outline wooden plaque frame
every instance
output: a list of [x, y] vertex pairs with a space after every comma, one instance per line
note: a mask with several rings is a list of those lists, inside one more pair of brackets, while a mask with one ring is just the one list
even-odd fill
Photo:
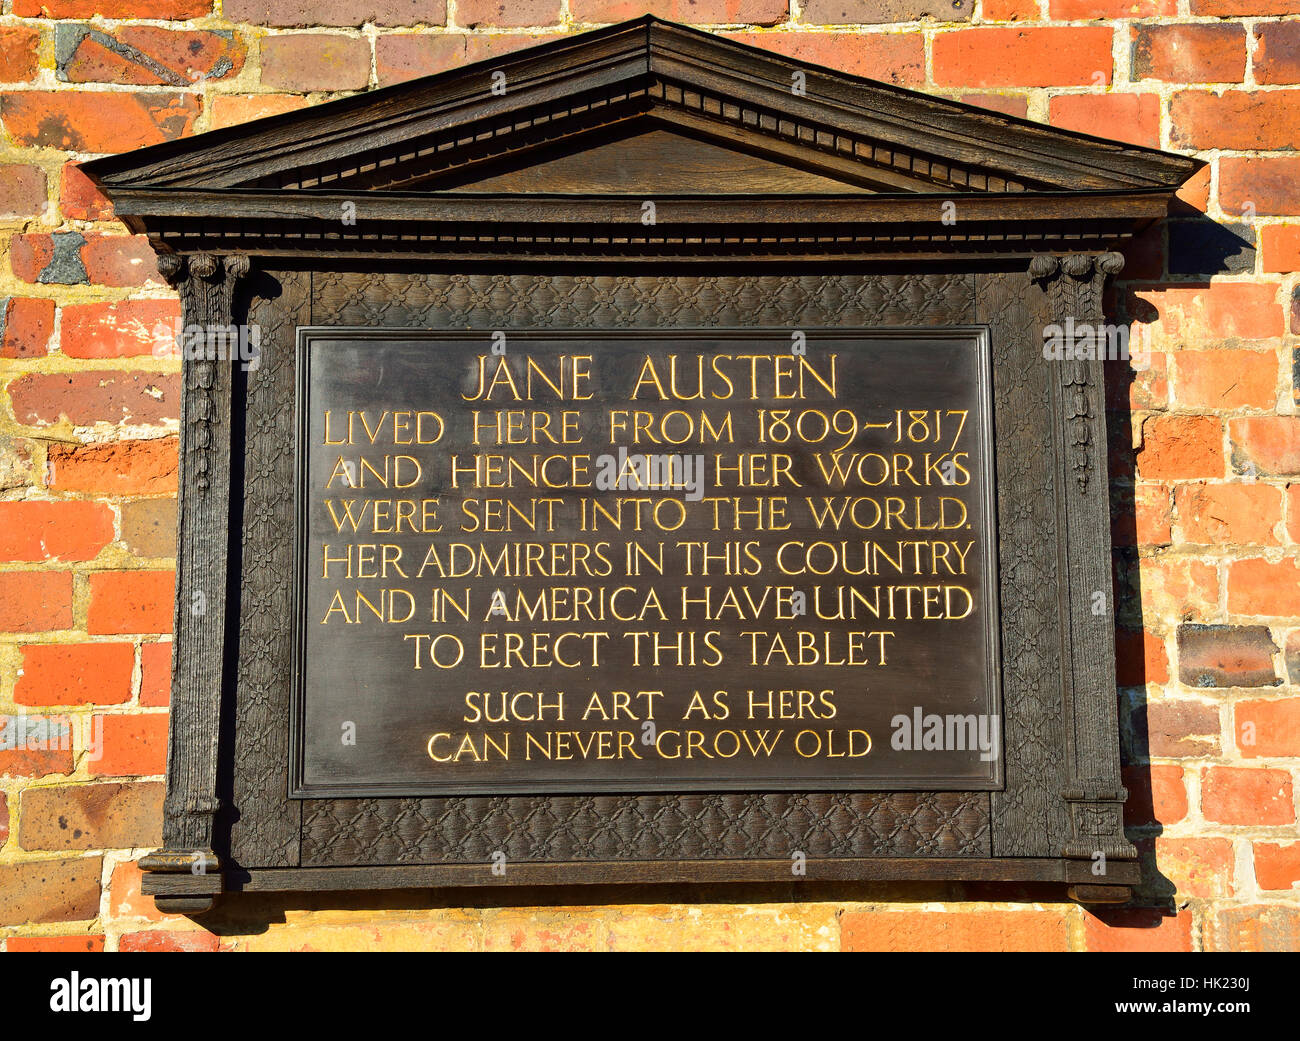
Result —
[[[437, 76], [84, 165], [134, 231], [148, 235], [193, 327], [248, 325], [260, 331], [260, 362], [252, 371], [204, 356], [184, 360], [175, 657], [163, 849], [142, 859], [146, 888], [165, 910], [199, 913], [221, 892], [630, 882], [791, 881], [791, 854], [804, 852], [808, 880], [930, 879], [1057, 882], [1085, 902], [1124, 900], [1140, 873], [1123, 831], [1111, 611], [1093, 613], [1094, 593], [1112, 590], [1102, 361], [1044, 360], [1046, 326], [1103, 322], [1102, 286], [1124, 263], [1115, 250], [1164, 213], [1176, 188], [1202, 165], [1193, 159], [1079, 135], [811, 66], [648, 17]], [[513, 794], [439, 798], [289, 799], [288, 786], [296, 329], [324, 325], [453, 330], [986, 326], [992, 346], [1005, 759], [1003, 787], [993, 792], [801, 792]], [[494, 852], [507, 855], [507, 876], [490, 872]]]

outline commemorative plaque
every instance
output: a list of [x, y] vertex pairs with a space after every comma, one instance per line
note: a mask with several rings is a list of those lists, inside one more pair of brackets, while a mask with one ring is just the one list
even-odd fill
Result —
[[815, 66], [646, 17], [352, 97], [85, 164], [124, 222], [149, 239], [184, 308], [187, 343], [256, 342], [256, 361], [188, 349], [183, 364], [174, 667], [163, 848], [141, 859], [145, 887], [167, 911], [201, 911], [223, 892], [455, 886], [790, 881], [792, 857], [808, 879], [1030, 881], [1065, 885], [1080, 902], [1123, 901], [1140, 876], [1138, 852], [1124, 835], [1116, 700], [1106, 382], [1122, 378], [1102, 298], [1127, 244], [1163, 215], [1197, 160], [1049, 127]]
[[985, 788], [997, 785], [1000, 754], [988, 331], [603, 332], [427, 335], [307, 328], [299, 332], [300, 464], [296, 794], [452, 794], [477, 791]]

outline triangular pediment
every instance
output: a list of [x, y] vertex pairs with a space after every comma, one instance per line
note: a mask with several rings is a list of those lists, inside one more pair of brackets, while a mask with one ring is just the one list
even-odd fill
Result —
[[[260, 189], [431, 190], [475, 181], [465, 174], [481, 167], [490, 179], [537, 162], [558, 171], [574, 166], [574, 139], [596, 148], [592, 160], [610, 161], [609, 135], [643, 139], [651, 124], [669, 125], [698, 142], [805, 171], [859, 189], [908, 193], [1127, 190], [1176, 186], [1198, 166], [1195, 160], [1150, 149], [1095, 139], [837, 72], [649, 17], [396, 86], [87, 164], [87, 170], [107, 187], [171, 187], [181, 189]], [[756, 163], [754, 193], [772, 180], [774, 172]], [[659, 173], [641, 163], [641, 172], [662, 183]], [[792, 191], [817, 190], [795, 181]]]

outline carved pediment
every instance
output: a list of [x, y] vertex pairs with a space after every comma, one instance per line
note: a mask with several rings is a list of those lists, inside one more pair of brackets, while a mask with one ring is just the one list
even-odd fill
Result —
[[[471, 242], [470, 255], [524, 252], [534, 256], [582, 256], [619, 244], [626, 259], [705, 252], [731, 242], [779, 256], [844, 248], [850, 256], [927, 252], [1018, 249], [1077, 236], [1108, 246], [1162, 213], [1172, 192], [1201, 165], [1197, 160], [1057, 129], [833, 71], [648, 17], [403, 84], [86, 164], [125, 218], [165, 248], [207, 248], [219, 237], [227, 248], [289, 253], [310, 242], [343, 252], [366, 251], [366, 235], [436, 253], [444, 241]], [[935, 200], [960, 199], [954, 226]], [[655, 227], [641, 221], [643, 200], [657, 204]], [[339, 221], [349, 204], [356, 224]]]

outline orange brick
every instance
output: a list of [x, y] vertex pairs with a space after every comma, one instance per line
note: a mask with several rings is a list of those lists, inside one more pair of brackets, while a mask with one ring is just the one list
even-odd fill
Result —
[[73, 738], [71, 717], [54, 715], [0, 715], [0, 776], [35, 778], [53, 774], [69, 775], [73, 769]]
[[10, 937], [5, 943], [5, 948], [9, 953], [28, 952], [47, 952], [71, 954], [104, 952], [105, 937], [102, 933], [94, 935], [64, 935], [58, 936]]
[[1165, 24], [1135, 25], [1132, 30], [1132, 80], [1154, 79], [1167, 82], [1190, 83], [1210, 83], [1241, 82], [1244, 77], [1246, 58], [1246, 32], [1241, 24]]
[[1184, 351], [1175, 355], [1175, 392], [1178, 403], [1186, 407], [1225, 410], [1250, 407], [1272, 409], [1277, 402], [1278, 358], [1274, 351], [1223, 350], [1219, 351]]
[[1221, 94], [1207, 91], [1192, 90], [1177, 92], [1170, 100], [1171, 142], [1175, 148], [1208, 148], [1278, 150], [1300, 148], [1300, 91], [1282, 89], [1254, 93], [1242, 90], [1228, 90]]
[[96, 776], [155, 776], [165, 773], [167, 752], [168, 716], [164, 713], [152, 713], [144, 715], [97, 715], [94, 719], [94, 727], [102, 743], [101, 753], [97, 758], [92, 754], [88, 766], [89, 772]]
[[1228, 612], [1244, 615], [1285, 617], [1300, 614], [1300, 570], [1295, 561], [1284, 559], [1273, 563], [1260, 557], [1232, 562], [1229, 566], [1227, 581]]
[[23, 26], [7, 26], [0, 29], [0, 82], [20, 83], [34, 78], [38, 69], [39, 32], [34, 28]]
[[1150, 757], [1193, 758], [1219, 754], [1221, 723], [1218, 707], [1189, 699], [1150, 701], [1135, 711], [1135, 725], [1139, 727], [1139, 735], [1144, 732]]
[[[210, 129], [217, 129], [238, 125], [254, 120], [306, 107], [307, 99], [301, 95], [283, 94], [246, 94], [242, 95], [214, 95], [211, 100]], [[377, 38], [381, 43], [386, 37], [381, 36]]]
[[15, 144], [90, 153], [117, 153], [188, 136], [201, 109], [201, 100], [193, 95], [169, 91], [134, 91], [127, 93], [31, 90], [8, 93], [0, 97], [0, 117]]
[[1168, 486], [1150, 483], [1143, 483], [1135, 486], [1134, 497], [1136, 535], [1137, 545], [1167, 545], [1171, 542], [1172, 502]]
[[1260, 888], [1266, 890], [1290, 890], [1300, 884], [1300, 841], [1284, 844], [1255, 842], [1253, 846], [1253, 851], [1256, 879]]
[[1228, 427], [1233, 467], [1236, 472], [1256, 476], [1288, 476], [1300, 474], [1300, 416], [1261, 416], [1229, 420]]
[[114, 867], [110, 882], [109, 914], [115, 919], [137, 918], [152, 921], [161, 921], [168, 917], [159, 912], [152, 897], [144, 895], [142, 891], [142, 873], [135, 862], [127, 861]]
[[1289, 224], [1287, 225], [1266, 225], [1260, 229], [1262, 261], [1262, 270], [1269, 273], [1287, 273], [1300, 270], [1300, 225]]
[[1134, 686], [1146, 684], [1162, 684], [1168, 682], [1169, 676], [1168, 659], [1163, 640], [1154, 634], [1146, 631], [1119, 630], [1116, 634], [1117, 683], [1122, 686]]
[[64, 306], [62, 314], [60, 344], [62, 352], [70, 357], [91, 359], [136, 356], [170, 357], [174, 352], [177, 327], [181, 317], [179, 300], [126, 300], [114, 302]]
[[1207, 285], [1163, 288], [1155, 292], [1139, 291], [1138, 299], [1150, 305], [1159, 313], [1158, 333], [1166, 337], [1203, 342], [1207, 339], [1256, 339], [1280, 337], [1285, 333], [1284, 310], [1277, 298], [1279, 286], [1276, 282], [1231, 283], [1218, 282]]
[[76, 163], [65, 163], [61, 170], [60, 189], [60, 206], [63, 216], [70, 219], [96, 221], [113, 219], [113, 208], [111, 202], [99, 191], [91, 180], [80, 169]]
[[1285, 825], [1296, 822], [1290, 773], [1282, 770], [1228, 767], [1209, 767], [1203, 774], [1201, 791], [1202, 813], [1207, 821], [1230, 825]]
[[1067, 919], [1060, 912], [1025, 909], [1014, 911], [927, 912], [921, 911], [874, 911], [846, 912], [841, 919], [841, 949], [847, 951], [999, 951], [1066, 951], [1069, 945]]
[[1159, 480], [1222, 477], [1225, 471], [1222, 444], [1222, 428], [1220, 420], [1212, 416], [1154, 415], [1147, 418], [1142, 427], [1142, 443], [1136, 454], [1138, 472], [1144, 480]]
[[1110, 84], [1113, 70], [1112, 52], [1113, 32], [1109, 27], [1050, 27], [1024, 28], [978, 27], [937, 33], [932, 44], [934, 83], [939, 86], [966, 87], [1030, 87]]
[[1237, 746], [1244, 758], [1300, 756], [1300, 697], [1271, 700], [1255, 700], [1238, 702], [1234, 707], [1234, 730]]
[[29, 633], [72, 628], [72, 576], [70, 572], [38, 572], [0, 572], [0, 632], [22, 632]]
[[1214, 566], [1201, 561], [1174, 558], [1148, 559], [1139, 561], [1138, 574], [1143, 603], [1150, 612], [1186, 619], [1205, 619], [1218, 612], [1218, 574]]
[[114, 537], [114, 519], [112, 510], [103, 503], [77, 501], [55, 502], [25, 501], [0, 502], [0, 562], [85, 561], [93, 559]]
[[[822, 65], [852, 74], [865, 76], [902, 86], [921, 86], [925, 79], [924, 41], [918, 33], [856, 33], [778, 32], [759, 33], [739, 32], [721, 34], [728, 38], [786, 56]], [[484, 38], [471, 36], [471, 41]]]
[[1124, 810], [1125, 823], [1134, 826], [1177, 823], [1187, 816], [1188, 806], [1183, 767], [1175, 765], [1126, 766], [1122, 771], [1123, 780], [1129, 794]]
[[1173, 916], [1166, 916], [1155, 910], [1125, 908], [1103, 911], [1087, 915], [1085, 921], [1085, 941], [1087, 950], [1097, 952], [1190, 952], [1192, 948], [1192, 915], [1188, 910]]
[[984, 0], [981, 10], [983, 21], [1037, 21], [1041, 18], [1037, 0]]
[[153, 439], [102, 444], [76, 445], [50, 444], [47, 456], [47, 484], [56, 491], [126, 495], [145, 495], [174, 493], [177, 487], [178, 441], [173, 436]]
[[1221, 208], [1228, 213], [1247, 216], [1300, 216], [1300, 158], [1282, 157], [1244, 157], [1224, 156], [1219, 161], [1219, 196]]
[[87, 632], [105, 635], [171, 633], [173, 620], [174, 571], [118, 571], [96, 573], [89, 576], [91, 599], [87, 619]]
[[200, 930], [188, 931], [152, 930], [123, 934], [119, 942], [119, 951], [126, 952], [213, 952], [218, 949], [219, 939], [215, 934]]
[[1212, 165], [1206, 165], [1183, 184], [1177, 191], [1174, 204], [1171, 208], [1171, 213], [1203, 213], [1207, 210], [1211, 183]]
[[1240, 545], [1277, 545], [1280, 541], [1276, 531], [1282, 520], [1282, 490], [1276, 487], [1260, 484], [1197, 483], [1179, 486], [1175, 491], [1178, 536], [1180, 541], [1196, 545], [1231, 544]]
[[171, 643], [146, 643], [141, 646], [141, 679], [140, 704], [146, 707], [167, 707], [170, 702], [172, 647]]
[[19, 705], [38, 706], [90, 704], [119, 704], [130, 700], [135, 648], [130, 643], [88, 643], [68, 645], [48, 645], [30, 644], [22, 647], [22, 666], [14, 690], [14, 702]]
[[1220, 910], [1210, 918], [1204, 930], [1205, 950], [1213, 952], [1225, 951], [1242, 952], [1300, 951], [1300, 908], [1275, 904], [1236, 905]]
[[1149, 147], [1158, 147], [1160, 143], [1160, 97], [1154, 94], [1117, 94], [1099, 95], [1063, 95], [1051, 98], [1049, 104], [1049, 123], [1061, 128]]
[[1181, 839], [1156, 836], [1155, 841], [1156, 862], [1161, 872], [1171, 880], [1180, 896], [1199, 898], [1214, 898], [1234, 895], [1235, 890], [1235, 857], [1231, 840], [1219, 838], [1201, 838]]

